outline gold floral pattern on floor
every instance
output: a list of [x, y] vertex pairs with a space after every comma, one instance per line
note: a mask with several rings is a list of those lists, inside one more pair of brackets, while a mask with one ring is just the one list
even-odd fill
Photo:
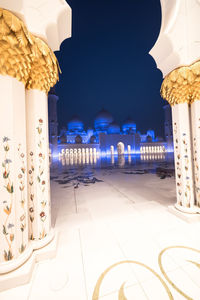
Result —
[[[135, 264], [144, 268], [152, 273], [152, 276], [157, 278], [160, 282], [166, 293], [166, 294], [170, 300], [174, 300], [175, 299], [169, 287], [171, 287], [182, 296], [186, 299], [189, 300], [193, 300], [195, 299], [191, 296], [187, 294], [171, 280], [168, 274], [168, 273], [163, 266], [163, 258], [164, 254], [168, 252], [170, 250], [176, 249], [180, 250], [180, 249], [194, 252], [200, 254], [200, 250], [189, 247], [183, 246], [171, 246], [164, 249], [159, 253], [158, 260], [159, 267], [162, 274], [163, 275], [160, 275], [155, 271], [147, 265], [142, 263], [142, 262], [130, 260], [121, 261], [114, 264], [109, 267], [102, 273], [97, 282], [95, 288], [93, 292], [92, 300], [97, 300], [101, 299], [100, 292], [101, 287], [104, 280], [106, 280], [106, 276], [110, 271], [123, 264]], [[130, 300], [126, 297], [125, 292], [125, 286], [126, 282], [124, 282], [119, 289], [118, 294], [118, 299], [115, 300]], [[192, 260], [187, 260], [185, 261], [189, 263], [200, 270], [200, 263], [191, 259]], [[167, 282], [168, 284], [165, 283]]]
[[[189, 247], [181, 246], [170, 246], [161, 251], [161, 253], [159, 255], [158, 260], [160, 269], [163, 275], [169, 284], [181, 295], [188, 300], [193, 300], [193, 298], [192, 297], [188, 295], [184, 292], [174, 283], [173, 282], [169, 277], [164, 269], [162, 264], [162, 260], [164, 253], [170, 250], [171, 249], [185, 249], [190, 251], [195, 252], [200, 254], [200, 250]], [[194, 261], [189, 260], [187, 261], [194, 265], [198, 268], [200, 269], [200, 264], [198, 262], [194, 262]]]

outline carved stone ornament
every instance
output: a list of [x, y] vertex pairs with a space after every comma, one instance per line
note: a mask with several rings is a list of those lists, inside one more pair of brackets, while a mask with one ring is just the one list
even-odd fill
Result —
[[26, 26], [29, 32], [45, 41], [52, 50], [53, 51], [59, 51], [61, 43], [66, 39], [71, 38], [72, 16], [72, 11], [66, 0], [0, 0], [0, 7], [6, 10], [10, 11], [16, 16], [22, 20]]
[[59, 78], [59, 66], [55, 55], [53, 52], [44, 41], [30, 33], [22, 21], [11, 12], [0, 8], [0, 74], [11, 76], [24, 83], [25, 87], [28, 89], [36, 89], [47, 92], [55, 85]]
[[200, 0], [160, 0], [162, 16], [161, 28], [160, 33], [156, 42], [153, 48], [151, 49], [150, 54], [156, 62], [158, 69], [160, 69], [164, 77], [174, 70], [182, 66], [188, 66], [192, 64], [200, 59], [200, 33], [199, 29], [200, 23]]
[[166, 76], [162, 84], [161, 91], [161, 95], [164, 99], [168, 101], [170, 105], [173, 105], [181, 103], [186, 103], [190, 104], [194, 102], [196, 100], [200, 100], [200, 61], [197, 62], [189, 66], [181, 67], [176, 69]]

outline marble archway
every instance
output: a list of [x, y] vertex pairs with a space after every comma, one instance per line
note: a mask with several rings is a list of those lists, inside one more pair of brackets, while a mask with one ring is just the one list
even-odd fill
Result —
[[124, 143], [120, 142], [117, 144], [117, 149], [118, 155], [123, 155], [124, 153], [125, 148]]
[[200, 134], [199, 130], [200, 120], [200, 61], [199, 50], [200, 34], [197, 29], [199, 25], [200, 2], [196, 0], [173, 1], [173, 4], [166, 0], [161, 0], [162, 16], [162, 21], [161, 30], [157, 41], [150, 53], [157, 63], [157, 67], [161, 70], [164, 78], [161, 89], [161, 95], [171, 105], [172, 109], [173, 131], [175, 166], [176, 179], [177, 201], [175, 207], [180, 211], [184, 213], [200, 213]]
[[[62, 41], [71, 36], [71, 10], [67, 3], [57, 0], [48, 2], [43, 0], [34, 2], [30, 0], [15, 3], [9, 0], [0, 2], [0, 19], [1, 23], [0, 30], [0, 79], [1, 95], [3, 99], [0, 114], [0, 163], [2, 167], [0, 177], [0, 196], [2, 200], [0, 204], [0, 217], [1, 221], [0, 238], [0, 291], [8, 286], [10, 288], [16, 285], [15, 279], [16, 275], [14, 270], [21, 266], [29, 259], [29, 263], [25, 267], [21, 267], [17, 279], [18, 284], [25, 282], [32, 272], [34, 263], [41, 258], [40, 249], [43, 248], [44, 256], [48, 257], [56, 240], [51, 224], [50, 188], [49, 165], [48, 122], [47, 95], [51, 87], [55, 85], [58, 79], [60, 70], [54, 51], [58, 50]], [[49, 32], [49, 26], [54, 29]]]

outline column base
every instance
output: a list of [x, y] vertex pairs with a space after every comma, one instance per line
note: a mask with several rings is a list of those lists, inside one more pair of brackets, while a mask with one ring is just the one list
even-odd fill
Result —
[[27, 284], [30, 280], [34, 269], [37, 262], [48, 259], [50, 259], [56, 256], [58, 239], [58, 234], [54, 234], [52, 233], [51, 237], [53, 238], [47, 240], [50, 241], [38, 249], [33, 249], [34, 244], [30, 246], [30, 254], [23, 263], [21, 260], [21, 264], [15, 265], [15, 270], [13, 271], [7, 271], [7, 273], [1, 274], [0, 277], [0, 292], [4, 291], [8, 289], [14, 288], [21, 285]]
[[190, 208], [185, 207], [181, 206], [180, 205], [176, 203], [175, 206], [176, 209], [181, 212], [188, 214], [200, 214], [200, 208], [196, 206], [194, 206]]
[[29, 246], [24, 252], [24, 253], [20, 255], [17, 259], [14, 259], [8, 262], [4, 262], [0, 264], [0, 275], [8, 273], [18, 268], [22, 265], [31, 257], [33, 250], [32, 246]]
[[189, 223], [193, 223], [200, 222], [200, 216], [199, 212], [195, 208], [196, 208], [200, 209], [198, 207], [194, 207], [193, 209], [190, 210], [179, 206], [180, 205], [170, 205], [172, 206], [168, 206], [168, 208], [169, 212], [186, 222]]
[[31, 241], [32, 246], [33, 250], [37, 250], [42, 248], [49, 244], [53, 239], [55, 235], [55, 234], [54, 230], [51, 230], [46, 237], [41, 240], [33, 241]]

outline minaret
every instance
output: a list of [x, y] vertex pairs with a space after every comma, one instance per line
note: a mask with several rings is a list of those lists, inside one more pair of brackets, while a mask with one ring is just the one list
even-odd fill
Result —
[[53, 145], [53, 146], [57, 146], [58, 129], [57, 114], [57, 102], [59, 99], [55, 92], [55, 87], [51, 89], [48, 95], [48, 105], [49, 123], [49, 143]]
[[163, 107], [164, 111], [164, 116], [165, 120], [164, 125], [165, 135], [165, 139], [167, 143], [167, 150], [171, 152], [173, 151], [173, 137], [172, 120], [172, 115], [171, 106], [168, 104], [167, 104]]

